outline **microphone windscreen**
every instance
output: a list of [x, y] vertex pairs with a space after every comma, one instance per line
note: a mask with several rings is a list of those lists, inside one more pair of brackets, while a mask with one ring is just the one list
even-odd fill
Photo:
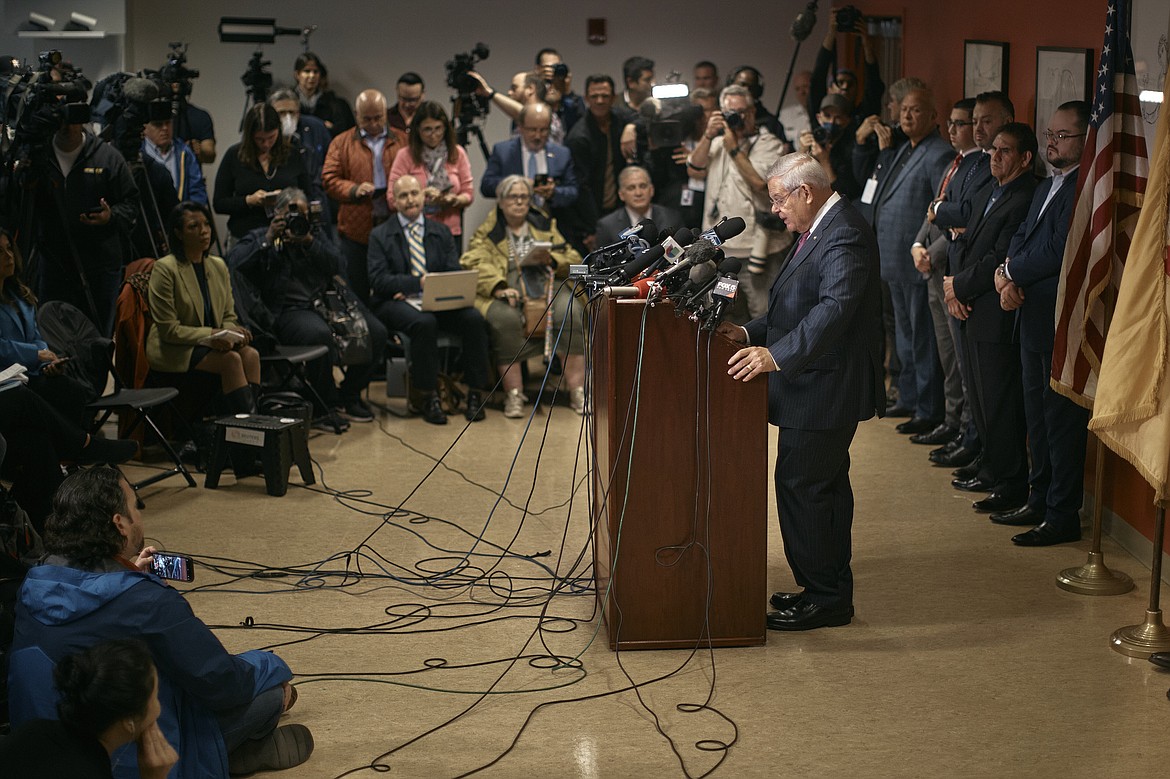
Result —
[[742, 262], [738, 259], [733, 257], [723, 260], [718, 267], [719, 273], [723, 275], [733, 275], [738, 274], [742, 267]]
[[681, 228], [674, 234], [673, 238], [680, 246], [685, 247], [694, 242], [697, 237], [691, 229], [685, 228]]
[[664, 248], [659, 245], [655, 245], [648, 250], [640, 254], [634, 259], [622, 266], [621, 271], [625, 278], [629, 279], [639, 274], [663, 256], [665, 252]]
[[721, 242], [725, 241], [742, 233], [746, 228], [745, 220], [741, 217], [733, 217], [715, 226], [714, 232]]
[[688, 276], [690, 282], [693, 288], [702, 286], [715, 277], [717, 271], [715, 267], [712, 263], [703, 263], [692, 268]]

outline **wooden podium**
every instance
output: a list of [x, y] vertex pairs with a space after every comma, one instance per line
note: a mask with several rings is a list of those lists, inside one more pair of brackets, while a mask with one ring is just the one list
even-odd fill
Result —
[[[607, 626], [611, 649], [691, 648], [708, 638], [713, 646], [744, 646], [765, 644], [768, 466], [767, 381], [737, 382], [726, 374], [726, 363], [737, 347], [722, 337], [700, 331], [685, 315], [677, 318], [671, 305], [648, 307], [644, 301], [603, 299], [596, 310], [592, 358], [594, 423], [593, 536], [596, 591]], [[644, 331], [640, 392], [634, 395], [640, 341]]]

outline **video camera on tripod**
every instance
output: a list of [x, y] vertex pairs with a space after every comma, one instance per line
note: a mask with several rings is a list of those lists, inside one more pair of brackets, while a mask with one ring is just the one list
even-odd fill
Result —
[[0, 86], [0, 125], [3, 129], [3, 139], [12, 141], [4, 150], [7, 155], [10, 151], [13, 159], [23, 159], [31, 149], [47, 144], [54, 133], [64, 124], [83, 124], [90, 121], [90, 107], [86, 101], [90, 83], [77, 68], [59, 68], [62, 58], [60, 50], [47, 50], [38, 54], [38, 68], [17, 68]]
[[192, 90], [192, 80], [199, 78], [200, 74], [199, 70], [186, 67], [187, 59], [186, 52], [189, 44], [182, 42], [169, 42], [170, 49], [166, 63], [158, 72], [159, 78], [168, 85], [177, 86], [176, 94], [185, 97], [189, 97]]
[[468, 145], [470, 135], [477, 135], [486, 158], [487, 150], [478, 121], [487, 115], [490, 105], [490, 99], [475, 93], [481, 84], [471, 75], [477, 63], [487, 59], [491, 54], [488, 46], [479, 41], [470, 52], [456, 53], [453, 58], [445, 63], [447, 86], [458, 93], [452, 98], [453, 108], [452, 113], [456, 126], [457, 143], [464, 146]]

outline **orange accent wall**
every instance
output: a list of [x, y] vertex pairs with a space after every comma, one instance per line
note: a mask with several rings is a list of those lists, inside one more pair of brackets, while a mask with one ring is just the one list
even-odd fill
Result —
[[[894, 2], [863, 0], [856, 5], [868, 15], [901, 16], [903, 23], [903, 75], [923, 78], [934, 90], [940, 111], [962, 97], [964, 40], [1006, 41], [1009, 45], [1009, 96], [1016, 106], [1017, 120], [1033, 125], [1035, 109], [1036, 46], [1092, 48], [1095, 64], [1104, 34], [1105, 10], [1104, 0], [1062, 0], [1056, 13], [1052, 3], [1022, 3], [1017, 0], [982, 0], [974, 5], [930, 0], [903, 0]], [[1152, 541], [1154, 516], [1153, 490], [1128, 463], [1105, 450], [1103, 494], [1104, 505]], [[1093, 492], [1095, 442], [1091, 436], [1086, 464], [1086, 489]], [[1170, 554], [1170, 533], [1163, 550]], [[1091, 505], [1085, 505], [1086, 518], [1091, 514]], [[829, 3], [821, 6], [826, 16]]]

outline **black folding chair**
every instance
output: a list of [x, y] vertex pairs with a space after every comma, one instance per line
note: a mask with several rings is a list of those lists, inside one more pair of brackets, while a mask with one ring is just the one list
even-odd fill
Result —
[[[262, 367], [266, 365], [283, 369], [277, 371], [281, 378], [279, 383], [270, 389], [274, 392], [289, 390], [294, 379], [303, 386], [317, 406], [329, 412], [330, 408], [307, 377], [306, 368], [308, 363], [328, 355], [330, 349], [324, 345], [277, 345], [275, 354], [261, 355]], [[333, 421], [334, 431], [339, 436], [342, 432], [339, 421], [334, 417]]]

